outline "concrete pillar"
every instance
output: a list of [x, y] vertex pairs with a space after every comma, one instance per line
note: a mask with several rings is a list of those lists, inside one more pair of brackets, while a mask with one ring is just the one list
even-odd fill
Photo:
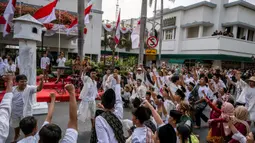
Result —
[[172, 39], [176, 39], [175, 38], [176, 29], [174, 27], [173, 32], [173, 34]]
[[214, 60], [212, 66], [215, 70], [217, 68], [222, 69], [222, 62], [219, 60]]
[[203, 25], [200, 25], [199, 28], [198, 38], [204, 37], [203, 36]]
[[245, 29], [244, 32], [245, 39], [247, 42], [248, 36], [248, 29]]
[[183, 36], [184, 34], [183, 38], [184, 40], [187, 39], [188, 35], [188, 28], [184, 28], [184, 32]]
[[233, 26], [233, 31], [232, 32], [234, 36], [234, 38], [237, 38], [237, 34], [238, 26], [236, 25]]

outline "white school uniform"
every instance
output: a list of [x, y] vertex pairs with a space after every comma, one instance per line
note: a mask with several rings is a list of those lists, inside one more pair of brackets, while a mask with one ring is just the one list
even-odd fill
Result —
[[15, 128], [19, 126], [19, 122], [20, 122], [22, 118], [33, 115], [32, 104], [33, 97], [34, 95], [37, 91], [37, 86], [33, 86], [27, 85], [23, 92], [22, 90], [21, 92], [17, 90], [17, 86], [15, 87], [13, 87], [13, 91], [12, 107], [11, 122], [11, 126]]
[[41, 60], [41, 69], [45, 70], [50, 63], [50, 59], [47, 57], [42, 57]]
[[96, 81], [93, 81], [90, 77], [86, 76], [85, 77], [83, 73], [81, 78], [82, 80], [84, 85], [83, 87], [79, 98], [82, 100], [79, 107], [78, 112], [78, 119], [83, 122], [86, 122], [84, 121], [89, 120], [95, 117], [96, 108], [96, 104], [95, 100], [98, 95], [97, 85]]
[[[118, 142], [115, 137], [113, 130], [106, 120], [101, 116], [97, 116], [95, 120], [95, 125], [96, 131], [98, 142], [99, 143], [118, 143]], [[120, 84], [116, 84], [115, 89], [116, 99], [115, 108], [113, 114], [121, 121], [123, 117], [123, 106], [121, 96], [121, 89]]]
[[8, 63], [5, 67], [5, 71], [8, 72], [10, 72], [15, 73], [16, 71], [16, 65], [15, 64], [9, 65]]

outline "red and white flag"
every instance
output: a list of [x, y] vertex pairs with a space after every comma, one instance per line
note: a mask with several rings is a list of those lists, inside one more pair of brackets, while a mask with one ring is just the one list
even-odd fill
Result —
[[3, 33], [3, 37], [4, 37], [11, 32], [11, 28], [10, 24], [12, 24], [12, 21], [14, 16], [15, 10], [16, 0], [9, 0], [9, 1], [4, 12], [3, 17], [5, 21], [5, 23]]
[[132, 45], [132, 49], [139, 48], [140, 40], [140, 21], [138, 21], [138, 23], [134, 30], [133, 30], [131, 35]]
[[78, 20], [77, 17], [76, 17], [69, 26], [67, 30], [67, 35], [69, 35], [71, 31], [73, 31], [77, 28], [78, 24]]
[[42, 23], [49, 23], [54, 20], [56, 20], [55, 10], [58, 0], [54, 0], [54, 1], [43, 7], [36, 11], [35, 15], [34, 13], [34, 18], [41, 22]]
[[119, 11], [119, 13], [116, 25], [116, 32], [115, 37], [114, 40], [115, 38], [115, 43], [118, 44], [119, 44], [120, 40], [120, 15], [121, 11]]
[[91, 11], [93, 5], [91, 4], [85, 9], [84, 13], [85, 17], [84, 19], [84, 23], [87, 24], [90, 22], [89, 18]]

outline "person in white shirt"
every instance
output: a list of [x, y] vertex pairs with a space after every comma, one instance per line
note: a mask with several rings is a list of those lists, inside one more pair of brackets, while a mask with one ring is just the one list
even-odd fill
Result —
[[146, 95], [147, 89], [142, 83], [142, 80], [141, 79], [137, 79], [137, 87], [136, 92], [139, 99], [145, 99]]
[[251, 77], [250, 77], [248, 81], [249, 81], [249, 87], [246, 87], [248, 88], [244, 91], [246, 91], [244, 95], [245, 95], [246, 105], [245, 105], [247, 108], [249, 112], [250, 117], [250, 121], [255, 122], [255, 103], [254, 105], [255, 101], [255, 76]]
[[114, 74], [110, 75], [107, 80], [105, 85], [106, 89], [106, 90], [112, 88], [114, 90], [115, 90], [116, 82], [117, 84], [115, 77], [114, 79], [114, 75], [115, 74], [117, 74], [118, 76], [118, 79], [121, 80], [121, 77], [122, 76], [118, 75], [119, 71], [120, 71], [120, 68], [119, 67], [115, 67], [114, 70]]
[[94, 121], [96, 109], [96, 104], [95, 100], [98, 95], [97, 84], [96, 80], [95, 82], [96, 74], [96, 70], [92, 68], [90, 71], [90, 77], [83, 74], [82, 72], [81, 80], [83, 81], [83, 87], [79, 98], [82, 100], [79, 107], [78, 114], [78, 119], [83, 122], [86, 122], [87, 120], [91, 120], [91, 123], [93, 127], [94, 125]]
[[4, 78], [7, 82], [6, 94], [4, 96], [0, 104], [0, 143], [5, 143], [7, 138], [8, 138], [9, 132], [9, 122], [11, 114], [12, 101], [13, 95], [12, 91], [13, 81], [13, 75], [6, 75]]
[[[22, 130], [26, 137], [17, 143], [50, 143], [59, 143], [59, 142], [61, 138], [61, 132], [62, 134], [61, 128], [57, 125], [51, 123], [52, 117], [54, 110], [55, 102], [55, 98], [56, 98], [54, 93], [51, 93], [51, 101], [46, 119], [39, 132], [37, 132], [37, 122], [35, 118], [31, 116], [25, 118], [21, 120], [20, 125], [20, 126]], [[60, 143], [76, 143], [77, 141], [78, 135], [77, 128], [78, 130], [77, 115], [77, 104], [75, 96], [75, 89], [73, 85], [69, 84], [65, 86], [65, 88], [68, 92], [70, 96], [69, 107], [69, 117], [68, 128], [63, 139]]]
[[18, 69], [20, 66], [20, 59], [18, 55], [17, 56], [15, 59], [15, 64]]
[[115, 73], [113, 76], [116, 81], [115, 92], [113, 89], [109, 89], [103, 94], [101, 104], [98, 104], [104, 111], [101, 115], [97, 116], [95, 122], [96, 138], [92, 141], [99, 143], [124, 143], [125, 141], [124, 133], [122, 129], [123, 129], [121, 121], [123, 117], [123, 106], [121, 96], [121, 92], [120, 81], [119, 76]]
[[211, 81], [212, 83], [212, 89], [213, 87], [212, 91], [215, 93], [219, 93], [219, 90], [222, 88], [226, 88], [226, 85], [224, 83], [220, 78], [220, 74], [216, 74], [213, 76], [213, 80]]
[[144, 124], [144, 122], [150, 119], [150, 115], [148, 113], [148, 109], [147, 111], [146, 107], [141, 106], [137, 108], [133, 113], [132, 120], [134, 125], [135, 123], [136, 127], [133, 133], [132, 134], [132, 138], [131, 136], [132, 143], [154, 143], [154, 139], [153, 137], [154, 135], [150, 128], [146, 127]]
[[[66, 58], [64, 57], [64, 53], [61, 53], [58, 59], [57, 58], [58, 67], [61, 67], [59, 68], [64, 67], [65, 67]], [[60, 75], [64, 73], [64, 69], [58, 69], [57, 72], [57, 79], [55, 83], [58, 83], [60, 78]]]
[[45, 82], [48, 82], [48, 71], [50, 63], [50, 60], [47, 56], [45, 52], [43, 56], [41, 59], [41, 69], [43, 70], [43, 74], [44, 76]]
[[107, 69], [106, 73], [103, 77], [103, 83], [102, 81], [103, 90], [106, 91], [107, 90], [106, 83], [107, 80], [111, 73], [111, 70], [109, 69]]
[[4, 58], [4, 62], [7, 66], [9, 60], [12, 58], [8, 55], [7, 54], [5, 60]]
[[16, 70], [16, 66], [13, 62], [12, 59], [9, 59], [8, 63], [5, 67], [6, 73], [11, 73], [15, 74]]
[[136, 78], [136, 80], [139, 79], [143, 80], [142, 81], [143, 84], [145, 78], [143, 69], [140, 67], [137, 69]]
[[20, 135], [19, 121], [20, 122], [22, 118], [33, 115], [32, 104], [33, 97], [37, 91], [38, 92], [41, 91], [43, 86], [43, 79], [44, 81], [42, 74], [40, 77], [40, 81], [41, 79], [39, 86], [29, 85], [27, 85], [27, 77], [24, 75], [18, 75], [17, 77], [16, 75], [16, 80], [17, 86], [13, 87], [12, 94], [13, 92], [12, 107], [12, 113], [10, 122], [12, 127], [15, 129], [15, 130], [14, 142], [15, 140], [16, 142]]

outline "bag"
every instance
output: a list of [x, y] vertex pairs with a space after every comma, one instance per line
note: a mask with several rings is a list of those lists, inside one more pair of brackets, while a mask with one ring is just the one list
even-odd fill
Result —
[[192, 143], [199, 143], [199, 140], [197, 136], [193, 134], [191, 134], [190, 138]]

